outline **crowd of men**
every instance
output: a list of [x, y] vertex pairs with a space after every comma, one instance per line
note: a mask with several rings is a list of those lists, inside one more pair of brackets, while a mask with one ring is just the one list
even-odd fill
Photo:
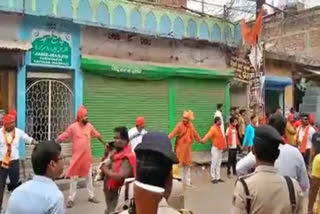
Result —
[[[80, 107], [75, 121], [53, 142], [37, 142], [15, 126], [16, 114], [14, 110], [10, 112], [3, 118], [3, 126], [0, 130], [0, 205], [2, 205], [2, 199], [8, 175], [10, 179], [9, 189], [14, 190], [9, 199], [6, 209], [7, 214], [31, 213], [36, 214], [54, 213], [59, 214], [65, 213], [64, 198], [54, 181], [58, 177], [63, 173], [63, 160], [60, 143], [70, 139], [72, 143], [72, 156], [66, 176], [70, 181], [70, 189], [66, 207], [71, 209], [75, 204], [78, 178], [86, 178], [88, 194], [88, 201], [92, 203], [99, 203], [94, 194], [92, 171], [91, 138], [96, 138], [105, 146], [105, 153], [99, 166], [99, 171], [103, 180], [103, 190], [105, 195], [106, 209], [105, 214], [118, 213], [141, 214], [180, 213], [168, 205], [167, 201], [175, 184], [173, 180], [173, 169], [177, 163], [182, 171], [182, 181], [185, 187], [191, 187], [192, 144], [195, 140], [202, 144], [211, 141], [211, 183], [216, 184], [224, 182], [220, 175], [223, 151], [228, 150], [228, 160], [227, 173], [228, 177], [232, 177], [231, 172], [238, 178], [233, 195], [231, 213], [238, 214], [268, 214], [303, 213], [303, 199], [309, 190], [308, 213], [312, 214], [320, 184], [320, 135], [314, 126], [314, 117], [304, 114], [297, 118], [291, 112], [286, 120], [279, 111], [274, 112], [269, 118], [265, 117], [260, 118], [253, 113], [250, 117], [250, 122], [246, 125], [247, 110], [232, 108], [228, 122], [224, 123], [224, 117], [222, 112], [223, 104], [217, 104], [217, 110], [213, 117], [213, 124], [201, 138], [192, 122], [194, 114], [191, 110], [183, 112], [182, 119], [171, 133], [149, 132], [145, 130], [145, 117], [137, 117], [136, 126], [128, 131], [126, 127], [115, 127], [113, 141], [107, 143], [102, 139], [101, 135], [88, 120], [88, 113], [84, 105]], [[35, 145], [31, 156], [32, 164], [35, 175], [33, 179], [19, 186], [19, 143], [20, 139]], [[119, 195], [121, 187], [133, 184], [133, 196], [125, 190], [125, 206], [118, 206]], [[237, 163], [237, 156], [239, 152], [244, 151], [248, 154]], [[308, 166], [313, 161], [309, 180], [308, 173]], [[175, 138], [174, 150], [171, 142]], [[229, 125], [225, 130], [224, 124]]]

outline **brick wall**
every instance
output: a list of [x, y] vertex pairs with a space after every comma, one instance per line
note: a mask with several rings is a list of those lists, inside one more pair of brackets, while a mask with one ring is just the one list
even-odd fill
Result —
[[278, 53], [285, 53], [291, 55], [301, 56], [305, 56], [310, 58], [319, 59], [320, 49], [320, 9], [309, 9], [311, 10], [300, 11], [298, 14], [286, 15], [282, 13], [280, 14], [270, 16], [265, 18], [263, 27], [262, 38], [270, 48], [271, 45], [270, 51]]

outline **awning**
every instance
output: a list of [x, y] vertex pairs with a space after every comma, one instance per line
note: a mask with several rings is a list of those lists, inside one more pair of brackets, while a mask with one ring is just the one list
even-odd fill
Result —
[[4, 40], [0, 40], [0, 49], [13, 50], [17, 50], [26, 51], [31, 49], [32, 47], [31, 43], [29, 42], [20, 41]]
[[293, 84], [293, 83], [292, 79], [288, 77], [270, 76], [266, 76], [265, 83], [266, 89], [277, 90], [281, 90], [285, 88], [285, 87]]
[[221, 70], [196, 68], [192, 67], [183, 67], [172, 65], [172, 66], [164, 64], [154, 64], [142, 62], [126, 61], [114, 59], [106, 58], [97, 58], [83, 57], [81, 60], [81, 67], [84, 72], [88, 72], [108, 76], [112, 76], [117, 77], [137, 79], [147, 79], [154, 80], [163, 79], [171, 77], [186, 77], [208, 79], [230, 79], [234, 77], [234, 73], [232, 69]]

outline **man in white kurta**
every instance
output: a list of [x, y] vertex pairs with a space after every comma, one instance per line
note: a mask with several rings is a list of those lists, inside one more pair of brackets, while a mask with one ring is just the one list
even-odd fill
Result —
[[137, 117], [136, 122], [136, 126], [130, 129], [128, 133], [129, 137], [130, 145], [132, 152], [134, 152], [135, 147], [142, 142], [142, 138], [147, 132], [144, 128], [145, 124], [145, 120], [144, 117]]
[[16, 114], [12, 112], [8, 114], [3, 117], [3, 126], [0, 130], [0, 211], [1, 213], [3, 197], [7, 179], [8, 175], [10, 179], [10, 184], [8, 187], [11, 191], [15, 189], [18, 185], [19, 181], [19, 173], [20, 175], [19, 166], [19, 158], [20, 160], [19, 151], [19, 144], [20, 140], [28, 144], [37, 143], [23, 131], [15, 127]]
[[222, 112], [223, 104], [217, 104], [217, 111], [215, 112], [213, 120], [217, 117], [220, 117], [221, 121], [221, 125], [220, 127], [223, 134], [225, 136], [224, 121]]

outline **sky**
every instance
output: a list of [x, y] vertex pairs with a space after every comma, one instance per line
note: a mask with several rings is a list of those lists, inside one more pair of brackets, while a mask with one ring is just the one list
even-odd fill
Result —
[[[230, 6], [232, 3], [232, 8], [235, 8], [230, 10], [230, 16], [231, 20], [236, 21], [244, 18], [248, 20], [251, 20], [255, 18], [255, 4], [254, 0], [204, 0], [204, 12], [208, 14], [222, 17], [224, 9], [223, 8], [224, 5]], [[282, 9], [288, 4], [294, 4], [298, 2], [305, 4], [305, 8], [309, 8], [314, 7], [320, 5], [320, 0], [266, 0], [267, 3], [272, 5], [278, 8]], [[202, 12], [202, 0], [187, 0], [187, 8]], [[269, 6], [265, 6], [269, 13], [272, 13], [273, 11]]]

